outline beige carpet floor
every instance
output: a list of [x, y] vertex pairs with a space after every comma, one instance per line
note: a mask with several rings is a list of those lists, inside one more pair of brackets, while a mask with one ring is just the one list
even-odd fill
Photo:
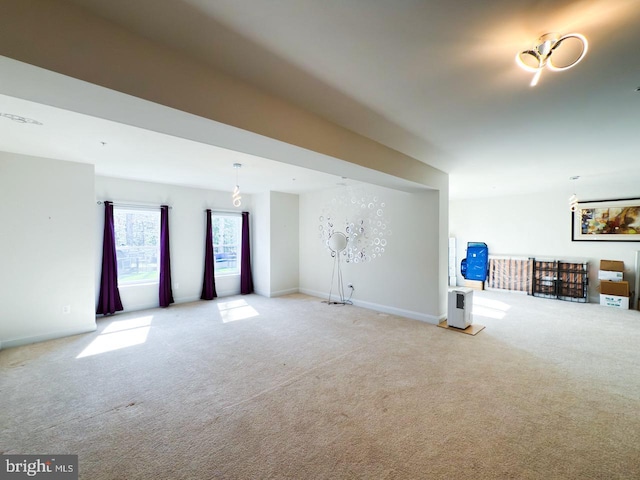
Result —
[[640, 311], [623, 311], [592, 304], [577, 304], [499, 292], [474, 292], [475, 321], [487, 327], [474, 337], [412, 320], [349, 306], [328, 306], [316, 298], [298, 294], [272, 299], [252, 295], [117, 315], [101, 320], [95, 333], [0, 351], [0, 453], [79, 454], [80, 478], [93, 480], [116, 479], [330, 479], [355, 478], [378, 479], [640, 479]]

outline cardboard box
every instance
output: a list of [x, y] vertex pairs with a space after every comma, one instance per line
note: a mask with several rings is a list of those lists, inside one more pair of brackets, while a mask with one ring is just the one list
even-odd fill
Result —
[[609, 271], [623, 272], [624, 270], [624, 262], [620, 261], [612, 260], [601, 260], [600, 263], [600, 270]]
[[601, 280], [606, 280], [611, 281], [618, 282], [623, 280], [623, 272], [616, 271], [600, 270], [598, 274], [598, 278]]
[[484, 290], [484, 282], [482, 281], [465, 280], [467, 279], [464, 280], [464, 286], [476, 290]]
[[604, 294], [600, 294], [600, 304], [605, 306], [624, 309], [629, 309], [629, 296], [619, 296]]
[[617, 282], [604, 280], [600, 284], [600, 304], [606, 306], [625, 309], [629, 308], [630, 301], [629, 284], [627, 281], [621, 281]]
[[625, 297], [629, 297], [629, 285], [628, 281], [622, 281], [618, 282], [610, 281], [604, 281], [604, 280], [600, 282], [600, 293], [605, 295], [609, 295]]
[[600, 260], [600, 269], [598, 273], [598, 278], [603, 281], [621, 282], [623, 279], [624, 266], [624, 262], [615, 260]]

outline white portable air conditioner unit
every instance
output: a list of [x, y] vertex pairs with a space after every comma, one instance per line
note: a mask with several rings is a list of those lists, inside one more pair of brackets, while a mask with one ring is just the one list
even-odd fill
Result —
[[451, 289], [448, 294], [448, 306], [447, 325], [456, 328], [465, 329], [473, 323], [472, 315], [473, 297], [473, 289], [462, 287]]

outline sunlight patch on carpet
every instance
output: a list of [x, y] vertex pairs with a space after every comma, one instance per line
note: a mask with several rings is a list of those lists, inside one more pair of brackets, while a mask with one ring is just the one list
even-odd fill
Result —
[[102, 334], [112, 333], [125, 330], [129, 330], [142, 327], [150, 326], [153, 319], [153, 315], [148, 315], [148, 316], [133, 318], [134, 319], [114, 321], [109, 324], [102, 332]]
[[152, 315], [126, 320], [114, 321], [109, 324], [98, 337], [93, 340], [76, 358], [77, 359], [100, 354], [146, 343], [153, 317]]
[[475, 315], [498, 319], [502, 319], [506, 316], [506, 312], [512, 307], [509, 304], [496, 300], [478, 297], [474, 297], [472, 313]]
[[235, 321], [242, 320], [259, 316], [258, 312], [244, 300], [235, 300], [231, 301], [218, 303], [218, 308], [220, 312], [223, 323], [227, 323]]

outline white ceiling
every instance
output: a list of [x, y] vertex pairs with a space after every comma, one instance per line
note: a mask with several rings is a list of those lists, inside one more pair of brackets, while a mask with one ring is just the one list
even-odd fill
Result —
[[[9, 112], [38, 121], [41, 125], [17, 122], [0, 116], [0, 151], [4, 151], [48, 158], [94, 164], [98, 175], [188, 186], [225, 191], [231, 191], [237, 180], [243, 193], [258, 193], [268, 189], [288, 193], [299, 193], [336, 186], [341, 183], [355, 184], [354, 180], [345, 180], [339, 176], [315, 171], [240, 152], [164, 134], [5, 95], [0, 95], [0, 113]], [[233, 166], [236, 162], [242, 165], [238, 171]]]
[[[625, 182], [636, 186], [640, 181], [639, 143], [640, 103], [640, 0], [538, 1], [417, 0], [269, 0], [69, 0], [132, 31], [172, 47], [375, 140], [450, 173], [452, 199], [535, 191], [550, 187], [571, 187], [569, 177], [580, 174], [582, 183]], [[114, 124], [107, 125], [63, 111], [33, 109], [34, 115], [59, 116], [41, 141], [15, 134], [16, 142], [49, 152], [32, 154], [96, 162], [97, 173], [117, 176], [121, 166], [139, 165], [140, 172], [145, 172], [144, 159], [167, 168], [174, 162], [162, 160], [179, 153], [183, 156], [178, 170], [164, 173], [175, 181], [194, 185], [193, 178], [204, 180], [202, 157], [220, 157], [220, 168], [227, 172], [234, 161], [251, 165], [251, 158], [182, 140]], [[528, 87], [531, 75], [519, 69], [513, 60], [516, 52], [531, 46], [536, 37], [550, 31], [583, 33], [590, 41], [590, 50], [581, 64], [566, 72], [545, 72], [537, 88]], [[297, 185], [277, 185], [273, 189], [292, 192], [336, 183], [340, 177], [304, 171], [278, 163], [259, 175], [263, 182], [296, 178]], [[18, 151], [12, 137], [1, 139], [0, 149]], [[104, 131], [110, 135], [106, 147], [98, 143]], [[86, 143], [72, 136], [84, 128]], [[215, 188], [215, 178], [205, 178]], [[54, 140], [69, 139], [63, 146]]]

